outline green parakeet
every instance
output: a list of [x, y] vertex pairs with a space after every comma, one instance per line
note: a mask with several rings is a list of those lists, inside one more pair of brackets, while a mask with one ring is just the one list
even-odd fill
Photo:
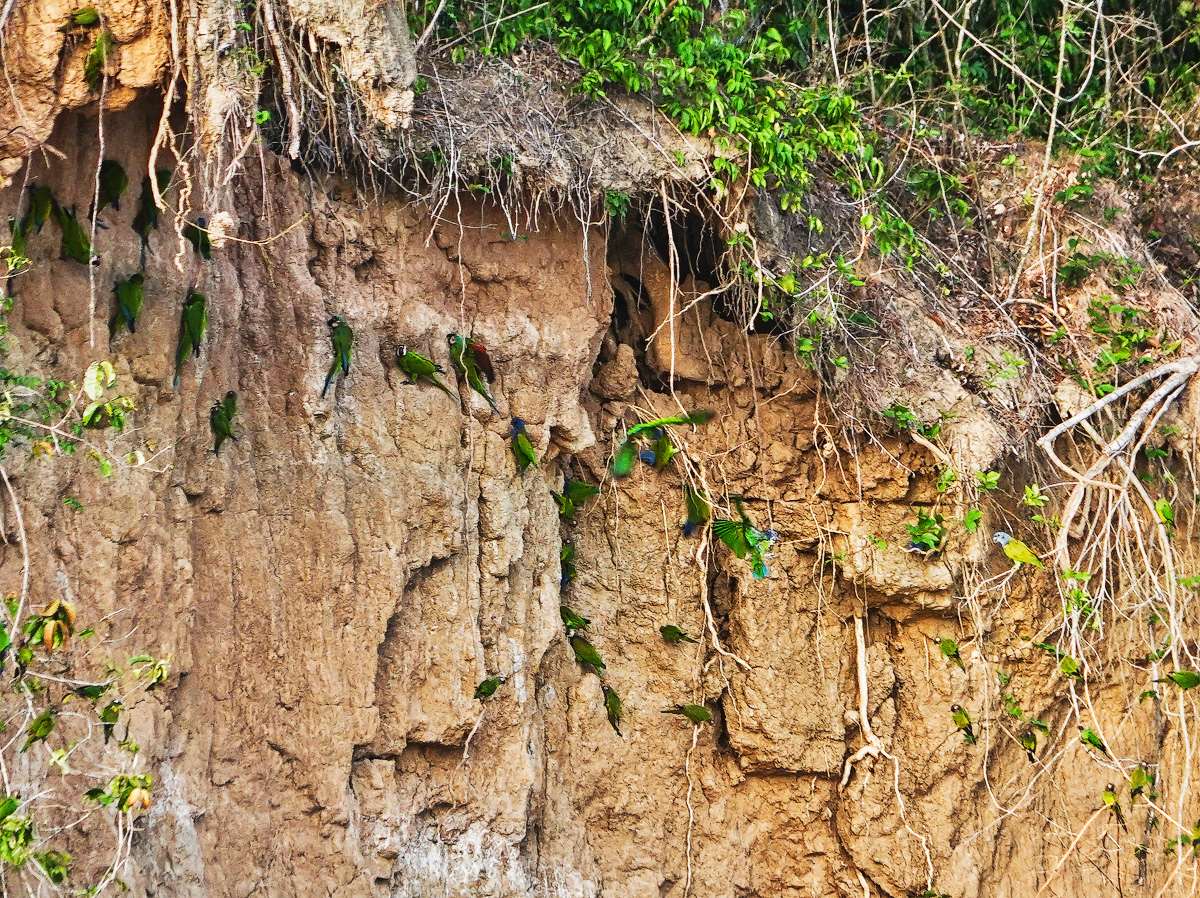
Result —
[[503, 678], [496, 676], [487, 678], [478, 684], [474, 693], [474, 698], [483, 701], [493, 696], [500, 685], [504, 682]]
[[574, 562], [575, 552], [573, 544], [569, 542], [564, 542], [560, 550], [560, 588], [564, 588], [576, 577], [576, 567]]
[[1133, 769], [1130, 775], [1131, 804], [1136, 797], [1142, 794], [1147, 787], [1153, 785], [1154, 777], [1147, 770], [1144, 764], [1140, 764]]
[[604, 696], [604, 704], [608, 719], [612, 727], [619, 737], [623, 738], [619, 726], [620, 719], [622, 715], [622, 705], [619, 697], [615, 690], [605, 684], [601, 686]]
[[45, 709], [29, 723], [26, 733], [26, 739], [20, 751], [24, 754], [36, 742], [45, 740], [53, 730], [56, 724], [57, 713], [54, 707]]
[[672, 644], [679, 644], [682, 642], [697, 644], [697, 641], [680, 628], [674, 625], [665, 625], [660, 627], [660, 633], [663, 639]]
[[87, 684], [72, 688], [71, 693], [81, 698], [94, 703], [111, 689], [115, 684], [113, 680], [108, 682], [95, 684]]
[[1078, 661], [1069, 655], [1061, 654], [1059, 658], [1059, 662], [1058, 666], [1061, 673], [1068, 678], [1080, 681], [1084, 679], [1083, 673]]
[[592, 666], [598, 674], [605, 669], [605, 665], [598, 652], [592, 644], [584, 637], [576, 633], [570, 636], [569, 640], [575, 655], [576, 662]]
[[634, 464], [638, 460], [639, 450], [637, 442], [631, 438], [626, 438], [618, 447], [612, 463], [612, 472], [615, 478], [622, 478], [628, 476], [632, 471]]
[[95, 27], [100, 21], [99, 11], [93, 6], [84, 6], [71, 13], [67, 22], [58, 29], [59, 33], [66, 34], [77, 28]]
[[112, 53], [114, 46], [114, 39], [112, 33], [105, 27], [97, 33], [93, 45], [85, 57], [84, 68], [84, 77], [89, 86], [90, 90], [95, 91], [99, 89], [104, 74], [104, 67]]
[[951, 705], [952, 719], [955, 725], [963, 734], [965, 742], [970, 745], [976, 745], [976, 737], [973, 730], [972, 722], [968, 714], [962, 707], [957, 704]]
[[1200, 685], [1200, 674], [1186, 670], [1178, 670], [1168, 674], [1165, 678], [1156, 679], [1154, 682], [1164, 682], [1168, 681], [1172, 682], [1181, 689], [1188, 690]]
[[108, 703], [102, 710], [100, 714], [100, 720], [102, 724], [105, 745], [109, 742], [124, 706], [122, 702], [117, 699]]
[[1034, 730], [1030, 728], [1023, 733], [1020, 737], [1020, 744], [1027, 754], [1028, 758], [1031, 763], [1036, 763], [1036, 758], [1035, 753], [1037, 746], [1037, 738]]
[[51, 216], [56, 214], [57, 205], [50, 189], [35, 184], [31, 185], [29, 206], [24, 221], [26, 235], [30, 232], [31, 225], [40, 233], [45, 223]]
[[115, 305], [109, 321], [110, 341], [122, 327], [127, 327], [130, 333], [136, 333], [136, 322], [141, 312], [144, 303], [143, 276], [139, 271], [124, 281], [118, 282], [114, 287]]
[[739, 520], [723, 519], [714, 519], [712, 523], [713, 532], [737, 557], [751, 560], [753, 576], [760, 579], [766, 577], [769, 573], [765, 560], [768, 556], [765, 551], [778, 539], [778, 535], [773, 529], [761, 530], [754, 527], [745, 510], [741, 497], [734, 497], [734, 502], [739, 514]]
[[1154, 505], [1156, 513], [1159, 519], [1166, 527], [1169, 531], [1174, 526], [1175, 520], [1172, 506], [1169, 501], [1164, 498], [1160, 498], [1155, 501]]
[[193, 251], [200, 254], [205, 261], [212, 261], [212, 248], [210, 235], [207, 228], [207, 220], [203, 217], [197, 217], [196, 221], [186, 223], [182, 229], [182, 234], [192, 245]]
[[60, 254], [61, 258], [74, 261], [84, 265], [93, 264], [98, 261], [95, 256], [88, 232], [77, 219], [73, 208], [68, 210], [61, 206], [55, 204], [55, 213], [62, 232], [62, 238]]
[[562, 493], [551, 491], [552, 496], [557, 504], [560, 517], [568, 520], [573, 519], [576, 511], [586, 500], [596, 495], [601, 491], [598, 487], [584, 481], [573, 480], [565, 478]]
[[1108, 758], [1112, 757], [1104, 743], [1097, 733], [1089, 728], [1079, 725], [1080, 741], [1084, 744], [1098, 751]]
[[651, 449], [639, 451], [639, 457], [642, 461], [658, 470], [663, 470], [673, 457], [679, 451], [673, 444], [667, 431], [658, 429], [652, 432], [654, 441]]
[[429, 358], [421, 354], [411, 350], [405, 345], [397, 346], [397, 364], [401, 371], [408, 375], [410, 384], [416, 384], [423, 377], [457, 402], [460, 401], [460, 397], [448, 388], [446, 384], [436, 375], [444, 370]]
[[456, 333], [450, 333], [447, 337], [452, 365], [458, 377], [466, 380], [471, 388], [485, 399], [495, 414], [500, 413], [488, 390], [488, 385], [494, 378], [494, 370], [486, 348], [483, 344], [473, 339], [468, 339]]
[[692, 704], [682, 704], [663, 711], [660, 713], [681, 715], [685, 717], [694, 724], [701, 724], [710, 721], [712, 717], [712, 713], [704, 706]]
[[938, 642], [939, 648], [942, 654], [948, 659], [958, 666], [962, 671], [966, 672], [965, 664], [961, 658], [959, 651], [959, 647], [956, 641], [948, 637], [943, 637]]
[[106, 158], [101, 164], [99, 172], [99, 190], [93, 215], [101, 212], [110, 204], [115, 210], [120, 211], [120, 198], [128, 186], [129, 181], [126, 172], [118, 161]]
[[196, 290], [190, 290], [185, 299], [182, 311], [180, 332], [175, 361], [175, 374], [173, 384], [176, 389], [179, 385], [181, 369], [189, 354], [200, 355], [202, 342], [206, 332], [207, 324], [206, 297]]
[[662, 444], [661, 458], [658, 449], [648, 450], [654, 456], [646, 462], [662, 468], [677, 451], [663, 428], [673, 425], [693, 425], [705, 423], [713, 417], [713, 412], [704, 409], [696, 412], [678, 416], [660, 418], [638, 424], [628, 429], [625, 439], [620, 443], [614, 455], [612, 470], [613, 476], [620, 479], [629, 475], [640, 454], [639, 442], [649, 431], [656, 430], [660, 432], [653, 436], [656, 444]]
[[711, 504], [705, 492], [694, 488], [686, 482], [683, 486], [687, 511], [687, 519], [683, 526], [683, 537], [690, 537], [710, 520], [712, 512]]
[[[158, 227], [160, 216], [160, 210], [156, 204], [150, 176], [145, 176], [142, 182], [140, 207], [131, 224], [134, 231], [139, 235], [141, 243], [141, 267], [145, 267], [150, 232]], [[165, 195], [172, 177], [172, 172], [168, 170], [157, 170], [155, 174], [159, 195]]]
[[1125, 819], [1118, 797], [1116, 793], [1114, 784], [1110, 783], [1106, 785], [1102, 795], [1102, 802], [1113, 813], [1122, 829], [1127, 830]]
[[1043, 564], [1027, 545], [1021, 541], [1002, 531], [998, 531], [993, 534], [993, 541], [1001, 546], [1005, 555], [1017, 566], [1024, 564], [1030, 564], [1040, 569], [1044, 568]]
[[565, 628], [569, 631], [576, 631], [583, 632], [588, 630], [591, 620], [578, 614], [569, 607], [565, 605], [560, 605], [560, 616], [563, 622]]
[[227, 392], [223, 401], [216, 401], [210, 411], [210, 423], [214, 438], [214, 453], [219, 455], [219, 450], [225, 439], [230, 439], [236, 442], [237, 438], [232, 429], [232, 423], [237, 411], [237, 396], [234, 391]]
[[536, 455], [526, 432], [525, 423], [521, 418], [512, 418], [511, 447], [520, 473], [524, 474], [527, 469], [538, 464]]
[[710, 410], [701, 410], [680, 416], [661, 418], [638, 424], [628, 430], [627, 437], [636, 438], [641, 434], [651, 429], [675, 425], [694, 425], [706, 423], [713, 417], [714, 413]]
[[324, 398], [340, 367], [344, 378], [349, 373], [353, 350], [354, 335], [352, 330], [340, 315], [333, 315], [327, 322], [330, 329], [330, 336], [333, 355], [334, 359], [325, 381], [321, 396]]

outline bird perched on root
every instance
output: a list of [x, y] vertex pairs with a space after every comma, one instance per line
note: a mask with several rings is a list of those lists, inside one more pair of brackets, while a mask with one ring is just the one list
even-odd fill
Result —
[[993, 541], [1002, 547], [1005, 556], [1014, 562], [1014, 567], [1024, 564], [1029, 564], [1044, 570], [1044, 565], [1025, 543], [1002, 531], [996, 531], [993, 536]]

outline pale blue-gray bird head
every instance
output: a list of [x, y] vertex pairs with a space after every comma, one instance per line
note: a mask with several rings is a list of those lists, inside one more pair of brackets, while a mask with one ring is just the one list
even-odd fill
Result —
[[1010, 535], [1002, 531], [996, 531], [993, 537], [994, 542], [1003, 547], [1007, 545], [1012, 539]]

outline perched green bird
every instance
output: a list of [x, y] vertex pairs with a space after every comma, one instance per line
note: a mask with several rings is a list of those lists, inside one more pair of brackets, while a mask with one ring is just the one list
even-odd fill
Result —
[[598, 674], [605, 669], [605, 665], [595, 647], [584, 637], [576, 633], [568, 637], [574, 652], [576, 661], [582, 664], [587, 664], [592, 666]]
[[532, 466], [537, 466], [538, 462], [533, 448], [526, 432], [525, 423], [521, 418], [512, 418], [511, 447], [520, 473], [524, 474], [527, 469]]
[[111, 689], [115, 684], [114, 680], [97, 684], [87, 684], [72, 688], [71, 693], [81, 698], [94, 703]]
[[185, 224], [182, 230], [182, 234], [192, 245], [193, 251], [199, 253], [205, 261], [212, 261], [212, 248], [210, 235], [208, 231], [206, 218], [198, 217], [194, 223], [189, 222]]
[[566, 629], [572, 633], [576, 631], [583, 632], [588, 630], [591, 622], [589, 619], [578, 614], [568, 606], [564, 605], [560, 605], [560, 616]]
[[472, 389], [484, 398], [495, 413], [499, 415], [499, 410], [488, 390], [488, 383], [494, 379], [494, 370], [486, 348], [483, 344], [473, 339], [468, 339], [456, 333], [450, 333], [447, 337], [452, 365], [459, 379], [465, 378]]
[[701, 705], [689, 704], [682, 704], [663, 711], [660, 713], [681, 715], [685, 717], [694, 724], [698, 725], [710, 721], [712, 717], [712, 713], [708, 709]]
[[1130, 776], [1131, 805], [1138, 795], [1142, 794], [1146, 787], [1153, 784], [1154, 780], [1153, 776], [1148, 772], [1144, 764], [1140, 764], [1133, 769]]
[[52, 215], [56, 215], [57, 204], [50, 189], [35, 184], [30, 187], [30, 203], [24, 219], [25, 233], [30, 233], [31, 224], [39, 233], [46, 222]]
[[324, 398], [340, 367], [344, 378], [349, 374], [354, 336], [352, 330], [340, 315], [334, 315], [326, 322], [330, 328], [330, 336], [334, 359], [333, 363], [328, 373], [321, 396]]
[[1035, 753], [1037, 746], [1037, 738], [1034, 730], [1030, 728], [1023, 733], [1020, 737], [1020, 744], [1027, 754], [1028, 758], [1031, 763], [1036, 763], [1036, 758]]
[[1175, 524], [1173, 509], [1169, 501], [1164, 498], [1160, 498], [1155, 501], [1154, 505], [1156, 513], [1160, 521], [1170, 530]]
[[82, 28], [93, 27], [99, 23], [100, 19], [98, 10], [93, 6], [84, 6], [71, 13], [66, 24], [58, 29], [59, 33], [68, 33], [76, 28]]
[[1040, 569], [1044, 568], [1043, 564], [1027, 545], [1023, 542], [1002, 531], [998, 531], [993, 534], [993, 541], [1001, 546], [1005, 555], [1017, 566], [1024, 564], [1030, 564]]
[[660, 633], [663, 639], [669, 643], [674, 644], [679, 644], [683, 642], [697, 644], [697, 640], [689, 636], [687, 633], [677, 626], [668, 624], [660, 627]]
[[765, 560], [768, 556], [765, 551], [778, 539], [778, 535], [773, 529], [759, 530], [753, 525], [745, 510], [741, 497], [734, 497], [735, 505], [739, 513], [739, 520], [723, 519], [714, 519], [712, 523], [713, 533], [738, 557], [744, 559], [749, 558], [752, 564], [753, 577], [760, 579], [766, 577], [769, 573]]
[[944, 656], [955, 664], [964, 672], [966, 672], [965, 664], [961, 658], [959, 651], [959, 647], [956, 641], [948, 637], [942, 637], [938, 643], [941, 652]]
[[103, 211], [110, 204], [116, 212], [120, 210], [120, 198], [128, 186], [129, 181], [126, 172], [117, 160], [107, 159], [102, 162], [99, 171], [99, 189], [93, 215]]
[[115, 305], [109, 321], [110, 340], [114, 338], [118, 331], [123, 327], [127, 327], [130, 333], [136, 333], [136, 322], [141, 312], [144, 303], [143, 276], [139, 271], [124, 281], [116, 283], [114, 287]]
[[620, 719], [622, 715], [622, 705], [619, 697], [615, 690], [605, 684], [601, 686], [604, 696], [604, 703], [608, 719], [612, 727], [619, 737], [623, 738], [619, 726]]
[[29, 723], [25, 742], [20, 750], [23, 754], [36, 742], [45, 740], [53, 730], [56, 724], [57, 712], [52, 706], [43, 711]]
[[710, 520], [712, 512], [711, 504], [705, 492], [694, 488], [689, 484], [685, 482], [684, 487], [685, 500], [687, 511], [687, 519], [683, 526], [683, 537], [690, 537]]
[[1200, 674], [1186, 670], [1178, 670], [1168, 674], [1165, 678], [1156, 679], [1154, 682], [1172, 682], [1182, 690], [1189, 690], [1200, 685]]
[[1082, 670], [1077, 660], [1070, 656], [1062, 653], [1059, 658], [1059, 669], [1062, 674], [1068, 678], [1082, 681], [1084, 677]]
[[575, 562], [574, 564], [575, 550], [573, 544], [569, 542], [564, 542], [560, 550], [560, 588], [565, 588], [575, 577], [577, 572]]
[[586, 482], [564, 478], [563, 493], [550, 492], [557, 505], [560, 517], [569, 520], [573, 519], [576, 511], [586, 500], [596, 495], [601, 491], [598, 487]]
[[493, 696], [501, 684], [505, 682], [505, 678], [494, 676], [486, 679], [479, 683], [476, 688], [474, 694], [474, 698], [483, 701]]
[[397, 346], [397, 364], [401, 371], [408, 375], [410, 384], [417, 384], [421, 378], [425, 378], [457, 402], [460, 401], [460, 397], [448, 388], [442, 380], [436, 375], [444, 370], [425, 355], [410, 350], [406, 345]]
[[74, 261], [84, 265], [93, 264], [98, 260], [95, 256], [88, 232], [77, 219], [73, 207], [70, 211], [55, 203], [55, 213], [62, 232], [62, 238], [60, 254], [61, 258]]
[[194, 289], [189, 291], [185, 299], [182, 311], [180, 332], [176, 355], [175, 365], [174, 388], [179, 387], [181, 369], [189, 354], [199, 357], [207, 326], [206, 297]]
[[970, 745], [976, 745], [976, 737], [973, 730], [972, 722], [968, 714], [962, 707], [957, 704], [952, 704], [951, 709], [953, 722], [963, 734], [965, 742]]
[[1104, 743], [1097, 733], [1090, 728], [1086, 728], [1079, 724], [1080, 741], [1086, 745], [1098, 751], [1110, 759], [1112, 757]]
[[113, 700], [106, 705], [102, 710], [100, 714], [100, 720], [102, 724], [105, 745], [109, 742], [124, 706], [122, 702], [118, 700]]
[[[140, 207], [131, 224], [134, 231], [139, 234], [141, 241], [141, 266], [145, 268], [146, 254], [149, 243], [150, 232], [158, 227], [160, 216], [160, 210], [155, 201], [150, 176], [145, 176], [142, 183]], [[155, 171], [159, 195], [165, 194], [172, 178], [172, 171], [162, 169]]]
[[94, 43], [85, 58], [84, 67], [84, 76], [89, 86], [90, 90], [95, 91], [99, 89], [104, 74], [104, 68], [114, 48], [114, 39], [111, 31], [105, 28], [97, 33]]
[[237, 394], [233, 390], [226, 393], [223, 401], [219, 400], [215, 402], [210, 411], [210, 424], [214, 439], [214, 454], [219, 454], [219, 450], [225, 439], [230, 439], [236, 442], [237, 438], [233, 432], [232, 423], [237, 411]]
[[1116, 793], [1114, 784], [1110, 783], [1106, 785], [1102, 795], [1102, 803], [1107, 806], [1114, 815], [1123, 830], [1127, 830], [1125, 819], [1118, 797]]

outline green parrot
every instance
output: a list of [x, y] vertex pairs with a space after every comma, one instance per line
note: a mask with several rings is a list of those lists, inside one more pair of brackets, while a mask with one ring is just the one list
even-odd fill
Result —
[[493, 696], [501, 684], [505, 682], [505, 678], [494, 676], [486, 679], [479, 683], [476, 688], [474, 694], [474, 698], [479, 700], [484, 701]]
[[560, 616], [566, 629], [573, 632], [576, 631], [583, 632], [588, 630], [591, 622], [589, 618], [583, 617], [575, 612], [568, 606], [564, 605], [560, 605]]
[[1040, 569], [1044, 569], [1044, 565], [1025, 543], [1002, 531], [996, 531], [993, 536], [993, 541], [1001, 546], [1005, 555], [1017, 566], [1024, 564], [1030, 564]]
[[124, 706], [120, 700], [112, 700], [102, 710], [100, 714], [100, 720], [102, 724], [105, 745], [109, 742]]
[[1111, 810], [1123, 830], [1127, 830], [1125, 819], [1118, 797], [1116, 793], [1114, 784], [1110, 783], [1106, 785], [1102, 795], [1102, 803]]
[[741, 520], [714, 519], [712, 523], [713, 533], [739, 558], [751, 560], [753, 576], [758, 579], [768, 576], [769, 571], [765, 562], [767, 548], [778, 539], [778, 534], [772, 529], [760, 530], [753, 526], [745, 510], [741, 497], [733, 497]]
[[1058, 667], [1061, 673], [1068, 678], [1082, 681], [1084, 678], [1082, 670], [1077, 660], [1070, 656], [1064, 653], [1060, 654]]
[[1182, 690], [1189, 690], [1200, 685], [1200, 674], [1186, 670], [1176, 670], [1165, 677], [1154, 680], [1154, 682], [1172, 682]]
[[[628, 429], [625, 439], [620, 443], [615, 453], [611, 471], [616, 478], [622, 478], [629, 475], [640, 454], [639, 441], [647, 431], [658, 430], [673, 425], [695, 425], [704, 423], [711, 419], [714, 413], [708, 409], [679, 416], [665, 417], [638, 424]], [[665, 439], [671, 450], [661, 453], [666, 458], [660, 462], [659, 453], [655, 452], [653, 461], [648, 462], [662, 468], [677, 451], [670, 442], [664, 431], [655, 437], [656, 444]]]
[[1030, 728], [1023, 733], [1020, 737], [1020, 744], [1027, 754], [1028, 758], [1031, 763], [1036, 763], [1036, 758], [1035, 753], [1037, 746], [1037, 738], [1034, 730]]
[[100, 214], [110, 204], [116, 212], [120, 210], [120, 198], [128, 186], [129, 180], [125, 171], [119, 162], [111, 159], [102, 161], [99, 172], [99, 189], [96, 203], [92, 215]]
[[130, 333], [136, 333], [136, 322], [141, 312], [144, 303], [143, 276], [139, 271], [124, 281], [119, 282], [114, 286], [115, 306], [109, 322], [110, 341], [122, 327], [127, 327]]
[[706, 423], [715, 415], [711, 410], [699, 410], [699, 411], [678, 416], [661, 418], [638, 424], [628, 430], [627, 434], [628, 438], [636, 438], [641, 434], [652, 429], [675, 425], [696, 425]]
[[1086, 745], [1095, 749], [1107, 757], [1111, 759], [1112, 757], [1104, 743], [1097, 733], [1091, 729], [1079, 725], [1078, 729], [1080, 733], [1080, 741]]
[[682, 704], [663, 711], [660, 713], [682, 715], [694, 724], [697, 725], [710, 721], [712, 717], [712, 713], [708, 709], [701, 705], [689, 704]]
[[1138, 795], [1142, 794], [1146, 787], [1153, 784], [1153, 778], [1149, 773], [1144, 764], [1140, 764], [1131, 771], [1130, 781], [1131, 805]]
[[219, 400], [215, 402], [210, 411], [210, 423], [214, 438], [214, 454], [219, 454], [219, 450], [225, 439], [230, 439], [236, 442], [237, 438], [233, 432], [232, 423], [237, 411], [237, 394], [233, 390], [226, 393], [223, 401]]
[[640, 451], [637, 456], [645, 463], [652, 466], [657, 470], [663, 470], [673, 457], [679, 451], [673, 444], [667, 431], [660, 428], [650, 432], [654, 441], [650, 449]]
[[600, 492], [600, 488], [587, 482], [564, 478], [564, 485], [562, 494], [551, 491], [552, 496], [557, 504], [560, 517], [569, 520], [573, 519], [576, 511], [585, 501]]
[[58, 29], [59, 33], [67, 34], [76, 28], [86, 28], [96, 26], [100, 20], [99, 11], [93, 6], [84, 6], [71, 13], [66, 24]]
[[685, 502], [687, 509], [687, 519], [683, 526], [683, 537], [690, 537], [710, 520], [712, 512], [711, 504], [705, 492], [695, 489], [690, 484], [684, 483]]
[[330, 335], [334, 359], [333, 363], [328, 373], [321, 396], [324, 398], [340, 367], [344, 377], [349, 373], [352, 355], [352, 350], [354, 338], [353, 332], [340, 315], [334, 315], [326, 322], [330, 328]]
[[70, 693], [94, 704], [100, 698], [109, 691], [110, 691], [115, 684], [113, 680], [108, 682], [96, 684], [87, 684], [73, 688]]
[[619, 726], [619, 722], [622, 715], [622, 706], [620, 698], [614, 689], [606, 685], [601, 686], [604, 696], [604, 704], [610, 724], [619, 737], [623, 738]]
[[33, 184], [30, 190], [30, 203], [24, 219], [25, 233], [28, 235], [31, 224], [40, 233], [43, 226], [52, 215], [56, 215], [57, 204], [50, 189]]
[[417, 384], [421, 378], [425, 378], [457, 402], [461, 401], [460, 397], [448, 388], [442, 380], [436, 375], [444, 370], [425, 355], [409, 350], [406, 345], [399, 345], [396, 352], [398, 368], [409, 376], [409, 384]]
[[697, 640], [691, 637], [679, 627], [668, 624], [660, 627], [660, 633], [663, 639], [669, 643], [674, 644], [679, 644], [683, 642], [698, 644]]
[[943, 637], [938, 641], [939, 649], [944, 656], [955, 664], [964, 672], [966, 672], [965, 664], [961, 658], [959, 651], [959, 647], [956, 641], [948, 637]]
[[494, 370], [486, 348], [483, 344], [473, 339], [468, 339], [457, 333], [447, 334], [453, 368], [460, 379], [465, 378], [472, 389], [486, 400], [494, 413], [499, 414], [499, 410], [488, 390], [488, 383], [494, 379]]
[[1169, 501], [1164, 498], [1160, 498], [1155, 501], [1154, 505], [1157, 516], [1169, 531], [1174, 526], [1175, 520], [1172, 506]]
[[[141, 266], [145, 268], [146, 254], [149, 243], [150, 232], [159, 226], [160, 210], [156, 204], [150, 176], [145, 176], [142, 183], [140, 207], [131, 224], [134, 231], [139, 234], [141, 241]], [[172, 171], [159, 169], [155, 174], [160, 195], [166, 194], [172, 177]]]
[[516, 459], [517, 467], [522, 475], [529, 467], [539, 465], [536, 456], [525, 429], [525, 422], [520, 418], [512, 418], [511, 443], [512, 451]]
[[195, 290], [190, 290], [185, 299], [182, 311], [181, 326], [175, 361], [175, 374], [173, 384], [176, 389], [179, 385], [181, 369], [189, 354], [199, 357], [207, 326], [206, 297]]
[[84, 76], [91, 91], [99, 90], [104, 72], [104, 67], [112, 53], [114, 46], [114, 39], [112, 33], [107, 29], [102, 29], [97, 34], [93, 45], [85, 57], [84, 68]]
[[570, 636], [569, 640], [574, 652], [576, 661], [582, 664], [591, 665], [600, 676], [605, 669], [605, 665], [598, 652], [592, 644], [584, 637], [576, 633]]
[[951, 709], [953, 722], [962, 732], [966, 743], [970, 745], [975, 745], [977, 740], [973, 730], [972, 722], [968, 714], [962, 707], [957, 704], [952, 704]]
[[564, 542], [560, 550], [560, 588], [564, 588], [576, 577], [576, 566], [574, 562], [575, 550], [573, 544], [569, 542]]
[[45, 740], [53, 730], [56, 724], [57, 712], [52, 706], [43, 711], [29, 723], [25, 742], [19, 752], [24, 753], [36, 742]]
[[626, 438], [618, 447], [612, 463], [612, 470], [613, 476], [619, 479], [627, 476], [632, 473], [633, 467], [639, 456], [639, 448], [637, 442], [631, 438]]
[[185, 224], [182, 230], [183, 235], [192, 245], [193, 251], [199, 253], [205, 261], [212, 261], [212, 248], [210, 235], [208, 231], [206, 218], [198, 217], [194, 223], [189, 222]]
[[69, 210], [55, 204], [55, 213], [62, 232], [62, 238], [60, 254], [61, 258], [74, 261], [84, 265], [93, 264], [97, 262], [88, 232], [77, 219], [73, 208]]

